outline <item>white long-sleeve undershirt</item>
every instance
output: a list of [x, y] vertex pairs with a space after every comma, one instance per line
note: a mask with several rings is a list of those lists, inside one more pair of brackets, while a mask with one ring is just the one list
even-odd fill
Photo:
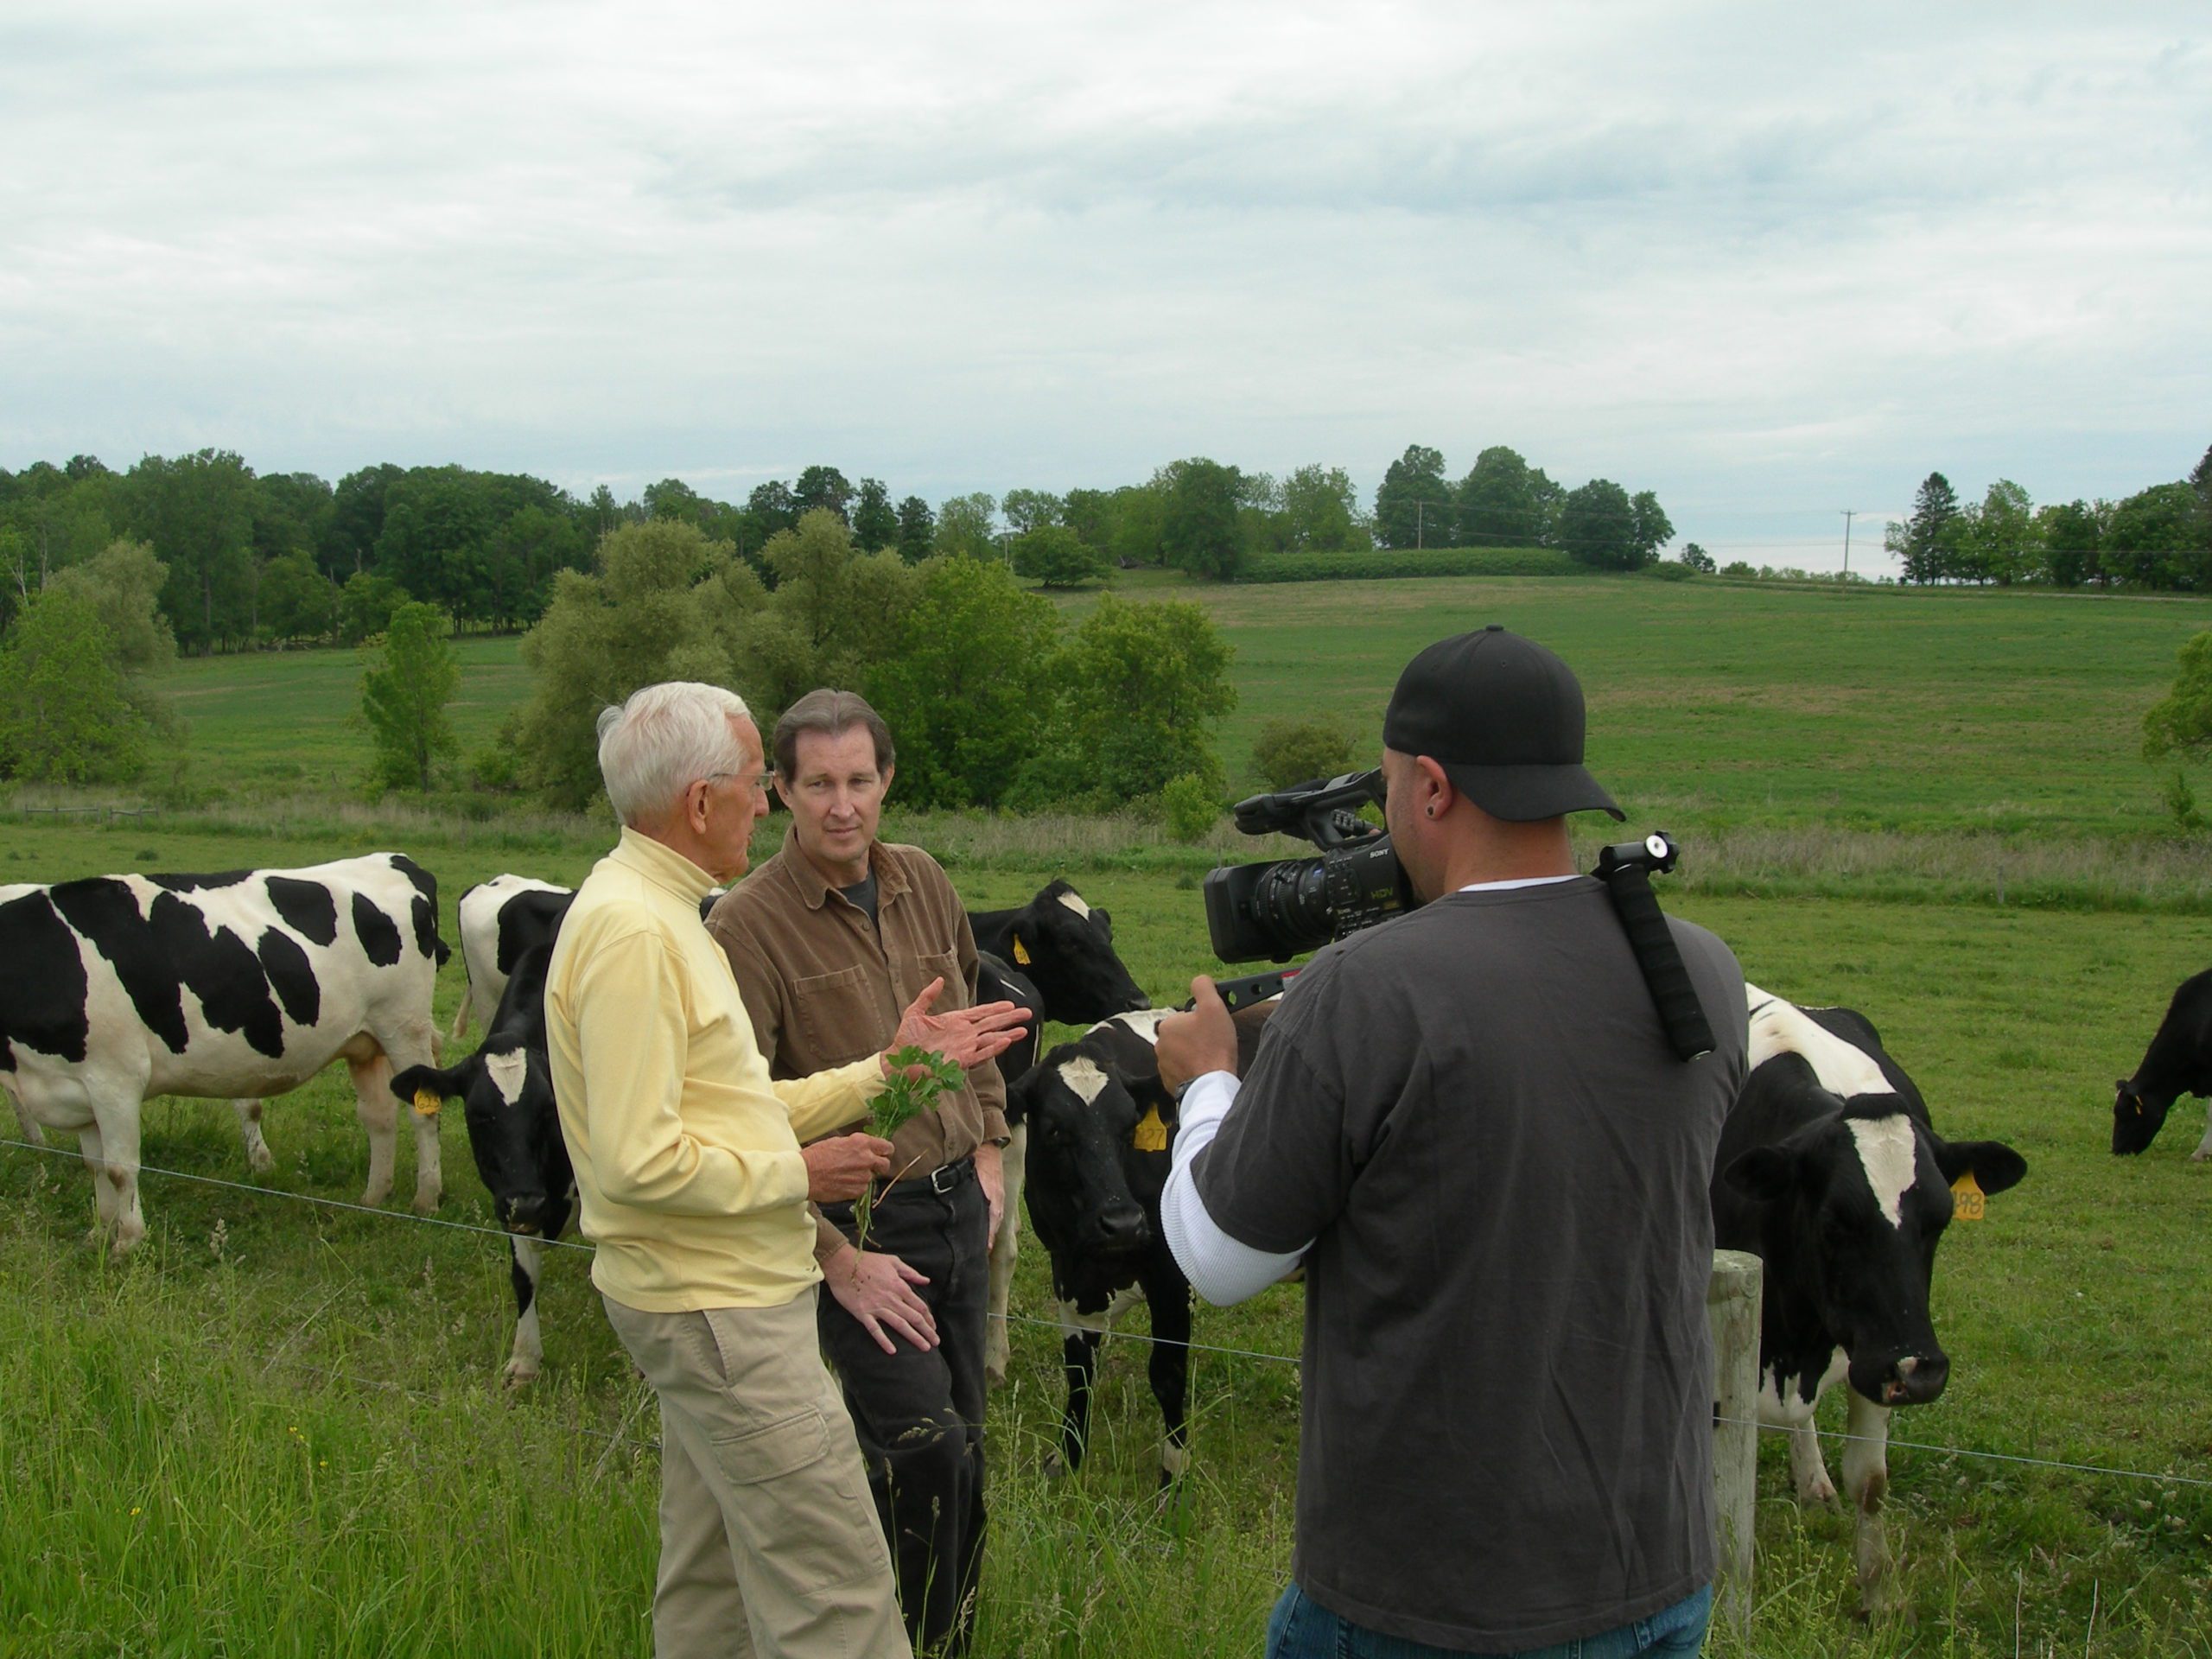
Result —
[[[1313, 1241], [1287, 1253], [1264, 1252], [1231, 1236], [1211, 1217], [1197, 1190], [1191, 1166], [1213, 1140], [1237, 1097], [1242, 1081], [1231, 1071], [1216, 1071], [1192, 1079], [1181, 1097], [1169, 1176], [1161, 1196], [1161, 1228], [1173, 1255], [1198, 1294], [1214, 1306], [1240, 1303], [1281, 1280], [1299, 1265]], [[1459, 892], [1497, 891], [1548, 884], [1576, 879], [1567, 874], [1468, 884]]]

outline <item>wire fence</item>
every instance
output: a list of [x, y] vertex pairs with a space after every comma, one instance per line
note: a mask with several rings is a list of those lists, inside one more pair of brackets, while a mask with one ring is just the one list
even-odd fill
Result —
[[[2212, 1478], [1929, 1442], [1815, 1429], [1818, 1438], [1834, 1441], [1863, 1441], [1893, 1448], [2040, 1469], [2150, 1483], [2163, 1486], [2212, 1489]], [[138, 1173], [262, 1198], [287, 1200], [326, 1209], [484, 1236], [511, 1243], [515, 1236], [501, 1230], [143, 1164]], [[1300, 1356], [1190, 1341], [1176, 1342], [1142, 1332], [1116, 1330], [1096, 1334], [1118, 1340], [1295, 1367], [1302, 1365]], [[265, 1368], [317, 1373], [366, 1389], [433, 1401], [429, 1392], [283, 1358], [280, 1349]], [[80, 1158], [75, 1150], [16, 1139], [0, 1138], [0, 1147], [67, 1159]], [[658, 1449], [659, 1442], [568, 1424], [569, 1432], [620, 1444]], [[1005, 1322], [1073, 1334], [1088, 1327], [1009, 1313]], [[1786, 1435], [1792, 1429], [1753, 1420], [1715, 1416], [1715, 1425], [1749, 1427]], [[594, 1254], [594, 1247], [583, 1241], [534, 1237], [527, 1240], [546, 1247]]]

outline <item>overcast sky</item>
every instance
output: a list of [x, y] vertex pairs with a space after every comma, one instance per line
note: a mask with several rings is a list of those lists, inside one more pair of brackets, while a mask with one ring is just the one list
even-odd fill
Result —
[[1366, 497], [1408, 442], [1438, 447], [1456, 478], [1485, 445], [1506, 442], [1570, 486], [1596, 474], [1657, 492], [1681, 537], [1758, 561], [1833, 566], [1851, 506], [1856, 569], [1932, 467], [1968, 498], [2009, 475], [2037, 501], [2126, 493], [2187, 473], [2212, 437], [2212, 12], [2202, 4], [1786, 8], [1771, 4], [921, 5], [30, 4], [7, 0], [0, 39], [0, 465], [232, 447], [263, 472], [454, 461], [631, 493], [671, 474], [725, 499], [819, 461], [923, 496], [1130, 482], [1194, 453], [1275, 474], [1315, 460], [1348, 467]]

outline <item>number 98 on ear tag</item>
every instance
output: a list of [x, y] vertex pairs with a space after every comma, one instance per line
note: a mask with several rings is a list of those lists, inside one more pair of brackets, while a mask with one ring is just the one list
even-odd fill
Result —
[[1954, 1215], [1956, 1220], [1978, 1222], [1986, 1218], [1986, 1195], [1969, 1169], [1952, 1184], [1955, 1207]]

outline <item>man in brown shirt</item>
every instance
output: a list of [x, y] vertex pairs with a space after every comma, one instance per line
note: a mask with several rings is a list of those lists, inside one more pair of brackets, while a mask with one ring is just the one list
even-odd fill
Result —
[[[904, 1618], [918, 1652], [961, 1652], [967, 1643], [985, 1533], [983, 1423], [988, 1248], [1004, 1199], [1000, 1152], [1007, 1137], [1002, 1080], [988, 1061], [893, 1134], [889, 1174], [879, 1182], [864, 1250], [856, 1245], [851, 1205], [833, 1204], [817, 1211], [817, 1256], [833, 1298], [819, 1304], [818, 1331], [844, 1389], [894, 1562]], [[725, 950], [774, 1077], [804, 1076], [879, 1050], [896, 1030], [900, 1010], [937, 981], [941, 1011], [974, 1003], [978, 958], [965, 913], [941, 868], [924, 851], [878, 840], [879, 813], [894, 771], [891, 734], [856, 694], [823, 690], [799, 699], [778, 723], [772, 738], [778, 790], [795, 819], [782, 850], [715, 906], [708, 929]]]

